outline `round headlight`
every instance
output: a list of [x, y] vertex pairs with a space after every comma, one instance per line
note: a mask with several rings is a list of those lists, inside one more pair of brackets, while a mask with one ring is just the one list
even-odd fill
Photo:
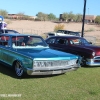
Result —
[[92, 56], [95, 56], [95, 52], [92, 52]]

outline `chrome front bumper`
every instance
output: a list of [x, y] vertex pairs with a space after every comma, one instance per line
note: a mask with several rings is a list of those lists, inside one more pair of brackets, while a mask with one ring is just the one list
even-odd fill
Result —
[[67, 73], [65, 72], [77, 70], [79, 67], [71, 66], [72, 67], [64, 68], [56, 68], [58, 69], [54, 68], [56, 69], [52, 68], [51, 69], [49, 68], [50, 69], [45, 68], [47, 69], [42, 68], [44, 69], [40, 68], [40, 70], [38, 69], [29, 69], [28, 67], [26, 73], [29, 75], [53, 75]]
[[[86, 65], [91, 66], [100, 66], [100, 59], [94, 59], [96, 58], [92, 59], [87, 59], [86, 64]], [[99, 60], [99, 62], [95, 62], [95, 60]]]

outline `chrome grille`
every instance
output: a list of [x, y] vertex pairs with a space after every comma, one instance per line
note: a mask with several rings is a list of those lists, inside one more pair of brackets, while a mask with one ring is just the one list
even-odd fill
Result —
[[72, 59], [74, 60], [58, 60], [54, 61], [56, 60], [50, 61], [34, 61], [33, 66], [36, 67], [50, 67], [61, 66], [65, 67], [63, 66], [75, 65], [77, 61], [77, 59]]

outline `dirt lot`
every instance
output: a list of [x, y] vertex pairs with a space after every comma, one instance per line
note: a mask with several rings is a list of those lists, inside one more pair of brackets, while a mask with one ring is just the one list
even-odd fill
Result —
[[[8, 20], [10, 21], [6, 20], [8, 22], [9, 22], [8, 26], [6, 26], [10, 29], [14, 29], [22, 33], [34, 33], [40, 35], [42, 35], [47, 32], [54, 31], [54, 27], [59, 23], [50, 22], [48, 21], [42, 22], [44, 21], [34, 21], [20, 20]], [[96, 26], [98, 25], [93, 25], [85, 24], [84, 28], [85, 30], [85, 36], [90, 36], [98, 38], [99, 41], [100, 38], [100, 27]], [[66, 30], [79, 31], [81, 32], [82, 28], [82, 23], [62, 23], [60, 24], [64, 24]]]

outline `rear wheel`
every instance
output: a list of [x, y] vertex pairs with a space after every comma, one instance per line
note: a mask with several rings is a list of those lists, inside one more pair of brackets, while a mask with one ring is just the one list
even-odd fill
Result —
[[24, 71], [22, 66], [20, 62], [18, 61], [17, 60], [14, 66], [16, 75], [19, 77], [22, 77], [24, 75]]

